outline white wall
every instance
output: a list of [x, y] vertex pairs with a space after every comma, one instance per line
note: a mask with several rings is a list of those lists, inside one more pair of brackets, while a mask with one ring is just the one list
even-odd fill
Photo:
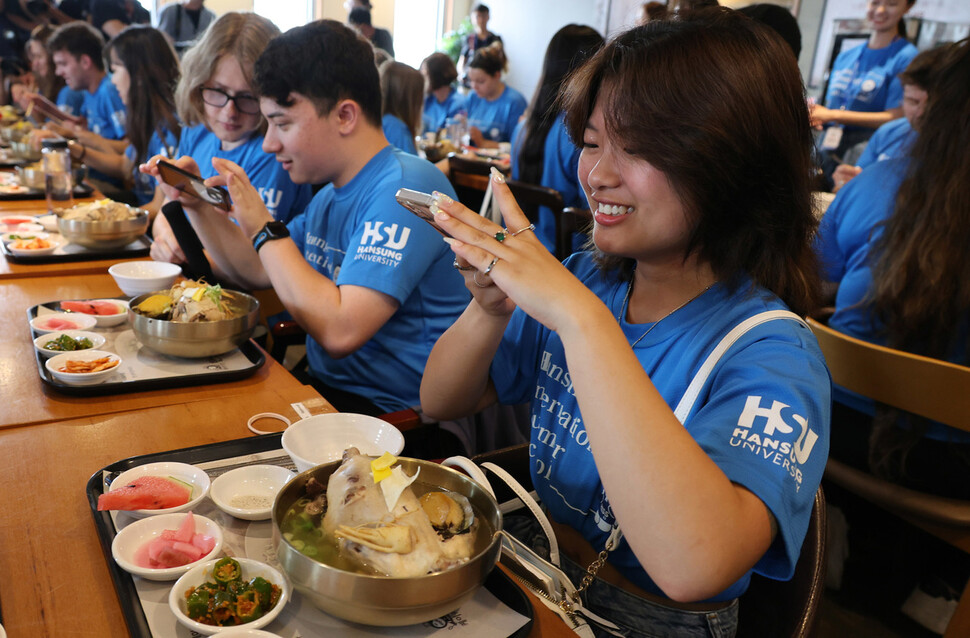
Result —
[[573, 23], [589, 25], [599, 30], [597, 3], [591, 0], [484, 0], [490, 10], [489, 30], [501, 36], [509, 59], [509, 70], [506, 79], [507, 83], [521, 92], [529, 100], [540, 77], [545, 50], [554, 33], [567, 24]]

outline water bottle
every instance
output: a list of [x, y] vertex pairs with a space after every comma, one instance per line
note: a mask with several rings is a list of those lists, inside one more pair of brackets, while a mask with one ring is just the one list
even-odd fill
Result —
[[45, 176], [45, 187], [48, 211], [53, 212], [57, 209], [69, 208], [74, 205], [73, 196], [73, 183], [70, 154], [67, 140], [56, 138], [47, 138], [42, 141], [42, 163]]

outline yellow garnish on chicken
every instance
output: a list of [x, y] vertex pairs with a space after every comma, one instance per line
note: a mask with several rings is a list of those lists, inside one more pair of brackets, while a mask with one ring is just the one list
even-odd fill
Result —
[[382, 456], [371, 461], [370, 465], [375, 483], [379, 483], [391, 475], [391, 467], [397, 462], [397, 458], [389, 452], [385, 452]]

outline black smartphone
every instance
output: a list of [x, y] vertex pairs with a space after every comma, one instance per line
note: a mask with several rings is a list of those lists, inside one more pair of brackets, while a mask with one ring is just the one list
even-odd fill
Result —
[[452, 236], [437, 224], [431, 211], [431, 205], [433, 198], [431, 194], [404, 188], [400, 188], [396, 194], [396, 200], [403, 206], [428, 223], [444, 236]]
[[188, 172], [165, 160], [158, 160], [157, 165], [161, 180], [167, 184], [176, 188], [181, 191], [189, 193], [216, 207], [228, 212], [232, 206], [228, 192], [224, 188], [206, 186], [204, 182], [200, 177]]

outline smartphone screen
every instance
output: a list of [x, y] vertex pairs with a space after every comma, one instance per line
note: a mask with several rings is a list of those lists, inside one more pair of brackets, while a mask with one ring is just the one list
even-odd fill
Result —
[[411, 189], [401, 188], [396, 192], [396, 198], [399, 203], [432, 226], [440, 233], [445, 236], [451, 236], [448, 232], [441, 228], [435, 221], [430, 209], [433, 199], [430, 194], [412, 190]]
[[190, 193], [212, 205], [226, 211], [231, 210], [231, 202], [227, 191], [219, 187], [208, 187], [201, 178], [186, 171], [164, 160], [158, 160], [157, 165], [161, 180], [167, 184], [176, 188], [181, 191]]

